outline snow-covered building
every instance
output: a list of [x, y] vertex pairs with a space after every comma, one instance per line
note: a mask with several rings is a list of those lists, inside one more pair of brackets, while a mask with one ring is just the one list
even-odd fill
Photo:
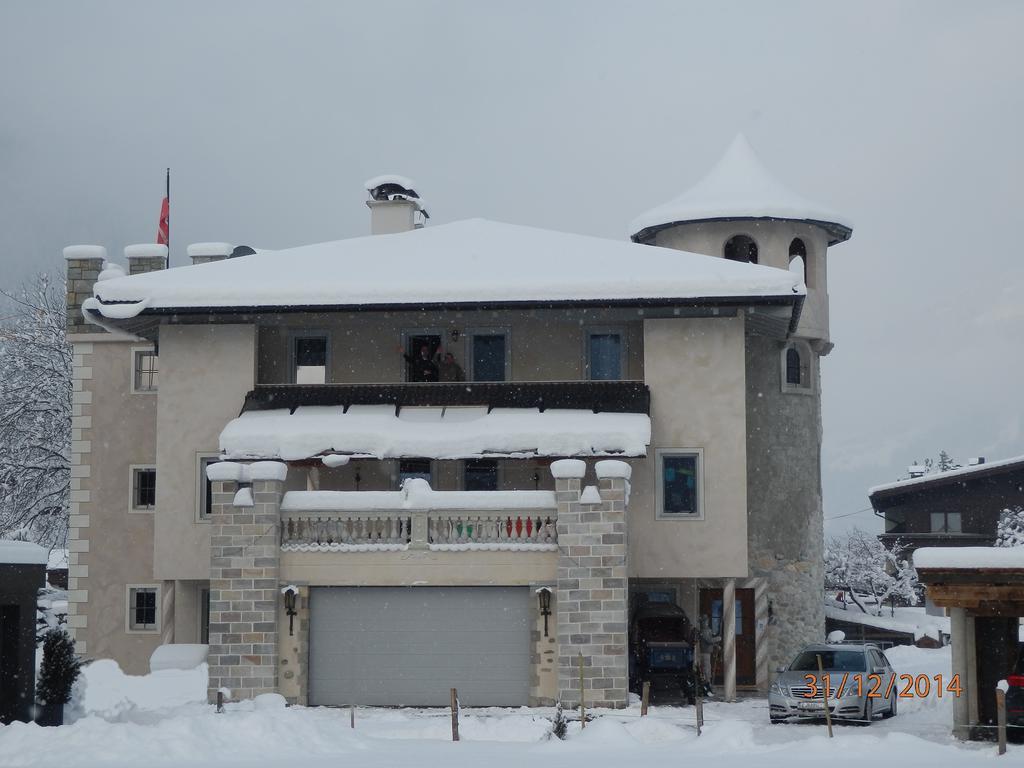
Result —
[[826, 249], [850, 237], [850, 224], [781, 187], [740, 137], [695, 190], [638, 218], [623, 242], [474, 219], [427, 227], [425, 207], [411, 180], [391, 175], [367, 182], [373, 235], [270, 252], [213, 242], [189, 249], [194, 264], [165, 270], [162, 245], [132, 249], [126, 274], [97, 246], [69, 246], [69, 330], [76, 354], [69, 621], [82, 654], [114, 657], [129, 671], [140, 671], [158, 643], [210, 643], [211, 691], [225, 685], [242, 697], [271, 689], [310, 704], [429, 704], [446, 702], [451, 686], [469, 704], [519, 704], [579, 700], [576, 658], [584, 654], [589, 703], [622, 707], [627, 697], [630, 606], [649, 599], [677, 602], [693, 619], [705, 613], [724, 638], [726, 694], [740, 685], [767, 687], [769, 668], [822, 634], [819, 360], [829, 351]]

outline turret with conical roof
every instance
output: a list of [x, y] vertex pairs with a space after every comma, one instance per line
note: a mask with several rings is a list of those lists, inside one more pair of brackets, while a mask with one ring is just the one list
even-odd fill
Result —
[[817, 341], [822, 350], [829, 349], [828, 308], [825, 253], [828, 247], [849, 239], [853, 225], [844, 217], [799, 195], [777, 180], [759, 159], [744, 136], [740, 134], [733, 141], [716, 165], [699, 181], [683, 194], [636, 217], [631, 224], [629, 232], [633, 241], [803, 272], [808, 291], [797, 335]]

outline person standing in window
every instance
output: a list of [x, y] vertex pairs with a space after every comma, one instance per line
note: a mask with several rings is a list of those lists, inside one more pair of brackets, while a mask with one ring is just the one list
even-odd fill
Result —
[[439, 380], [442, 382], [461, 382], [465, 380], [464, 371], [455, 360], [454, 355], [450, 352], [445, 352], [439, 364]]
[[419, 349], [419, 356], [417, 357], [403, 353], [403, 356], [409, 365], [410, 371], [410, 381], [415, 382], [437, 382], [439, 379], [439, 369], [437, 364], [432, 358], [430, 349], [427, 344], [422, 344]]

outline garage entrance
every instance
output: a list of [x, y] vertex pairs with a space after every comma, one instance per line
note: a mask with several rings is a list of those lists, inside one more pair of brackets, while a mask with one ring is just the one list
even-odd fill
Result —
[[519, 706], [528, 704], [530, 673], [530, 590], [523, 587], [323, 587], [310, 589], [309, 705], [447, 706], [450, 688], [457, 687], [461, 704], [469, 706]]

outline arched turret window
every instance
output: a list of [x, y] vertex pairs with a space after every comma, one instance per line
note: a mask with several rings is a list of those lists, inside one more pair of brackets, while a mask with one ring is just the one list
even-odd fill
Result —
[[786, 373], [786, 384], [798, 386], [803, 385], [802, 378], [802, 370], [800, 352], [794, 347], [789, 347], [786, 352], [786, 363], [785, 367]]
[[756, 242], [750, 237], [746, 235], [736, 235], [729, 239], [724, 246], [724, 257], [727, 259], [741, 262], [758, 263], [758, 247]]
[[794, 238], [789, 247], [789, 267], [790, 271], [798, 275], [802, 281], [809, 284], [809, 276], [806, 268], [807, 264], [807, 253], [805, 244], [803, 240], [799, 238]]

